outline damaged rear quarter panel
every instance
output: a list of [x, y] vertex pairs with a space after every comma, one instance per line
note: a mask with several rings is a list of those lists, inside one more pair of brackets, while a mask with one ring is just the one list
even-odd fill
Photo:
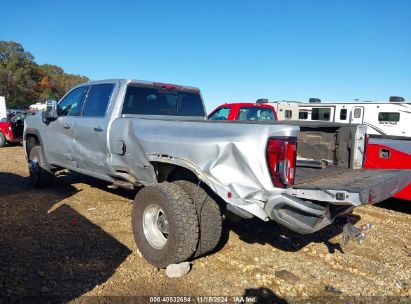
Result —
[[[224, 199], [228, 202], [242, 204], [247, 200], [251, 202], [264, 201], [275, 193], [281, 193], [287, 190], [273, 188], [266, 161], [266, 145], [269, 137], [296, 136], [300, 127], [270, 124], [259, 124], [228, 122], [165, 120], [140, 118], [136, 117], [117, 118], [112, 122], [109, 133], [112, 166], [127, 168], [145, 184], [151, 184], [155, 182], [151, 173], [147, 170], [150, 166], [150, 160], [160, 159], [164, 156], [170, 157], [170, 162], [176, 161], [185, 162], [190, 166], [195, 166], [199, 177]], [[123, 140], [126, 146], [126, 151], [124, 156], [112, 152], [119, 150], [115, 145]], [[227, 192], [232, 192], [231, 200], [227, 196]]]

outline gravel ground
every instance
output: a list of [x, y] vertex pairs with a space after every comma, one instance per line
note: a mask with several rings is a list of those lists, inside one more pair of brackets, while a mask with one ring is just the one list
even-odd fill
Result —
[[[299, 236], [288, 232], [274, 223], [265, 223], [259, 220], [233, 220], [225, 222], [223, 240], [214, 254], [192, 261], [192, 270], [183, 278], [169, 279], [163, 269], [156, 269], [140, 257], [131, 234], [130, 215], [134, 193], [123, 190], [110, 190], [104, 182], [72, 173], [59, 175], [55, 187], [41, 191], [30, 186], [27, 167], [21, 146], [0, 148], [0, 302], [17, 300], [26, 297], [42, 301], [46, 297], [56, 302], [128, 302], [149, 301], [149, 298], [127, 297], [132, 296], [191, 296], [191, 300], [205, 303], [243, 300], [235, 297], [249, 296], [261, 303], [328, 302], [411, 302], [411, 202], [391, 199], [378, 206], [366, 206], [358, 208], [349, 216], [359, 224], [373, 223], [375, 227], [369, 231], [365, 243], [361, 245], [351, 242], [345, 248], [340, 247], [342, 226], [346, 222], [344, 218], [317, 234], [308, 236]], [[196, 296], [228, 296], [228, 298], [196, 298]], [[164, 298], [165, 302], [184, 300], [180, 298]]]

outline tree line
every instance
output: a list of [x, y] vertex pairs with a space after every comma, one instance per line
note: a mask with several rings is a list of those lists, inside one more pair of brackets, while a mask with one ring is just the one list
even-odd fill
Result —
[[84, 76], [65, 73], [63, 69], [57, 65], [45, 64], [40, 65], [35, 62], [32, 54], [24, 49], [22, 45], [16, 42], [0, 41], [0, 96], [5, 96], [8, 108], [25, 108], [34, 103], [38, 102], [42, 102], [48, 99], [60, 99], [70, 88], [79, 83], [89, 81], [88, 77]]

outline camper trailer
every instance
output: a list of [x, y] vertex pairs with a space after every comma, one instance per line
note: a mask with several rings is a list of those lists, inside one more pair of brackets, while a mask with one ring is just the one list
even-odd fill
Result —
[[272, 106], [275, 110], [276, 111], [278, 120], [298, 120], [299, 114], [299, 102], [293, 101], [275, 101], [269, 102], [268, 99], [258, 99], [257, 102], [259, 104], [266, 104]]
[[323, 103], [318, 99], [310, 99], [310, 103], [299, 103], [299, 120], [308, 121], [325, 121], [358, 124], [363, 124], [368, 125], [368, 134], [411, 137], [411, 124], [408, 122], [411, 121], [411, 102], [405, 102], [403, 98], [394, 96], [390, 98], [390, 102], [364, 102], [344, 103], [340, 102], [332, 103]]

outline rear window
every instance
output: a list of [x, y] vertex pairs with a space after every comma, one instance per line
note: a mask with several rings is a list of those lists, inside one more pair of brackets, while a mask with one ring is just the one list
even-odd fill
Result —
[[273, 110], [269, 108], [248, 107], [243, 107], [239, 109], [238, 120], [242, 120], [261, 121], [275, 121], [275, 116]]
[[186, 116], [205, 116], [203, 104], [199, 93], [186, 92], [153, 88], [146, 88], [130, 86], [127, 89], [122, 113], [125, 114], [161, 115]]

